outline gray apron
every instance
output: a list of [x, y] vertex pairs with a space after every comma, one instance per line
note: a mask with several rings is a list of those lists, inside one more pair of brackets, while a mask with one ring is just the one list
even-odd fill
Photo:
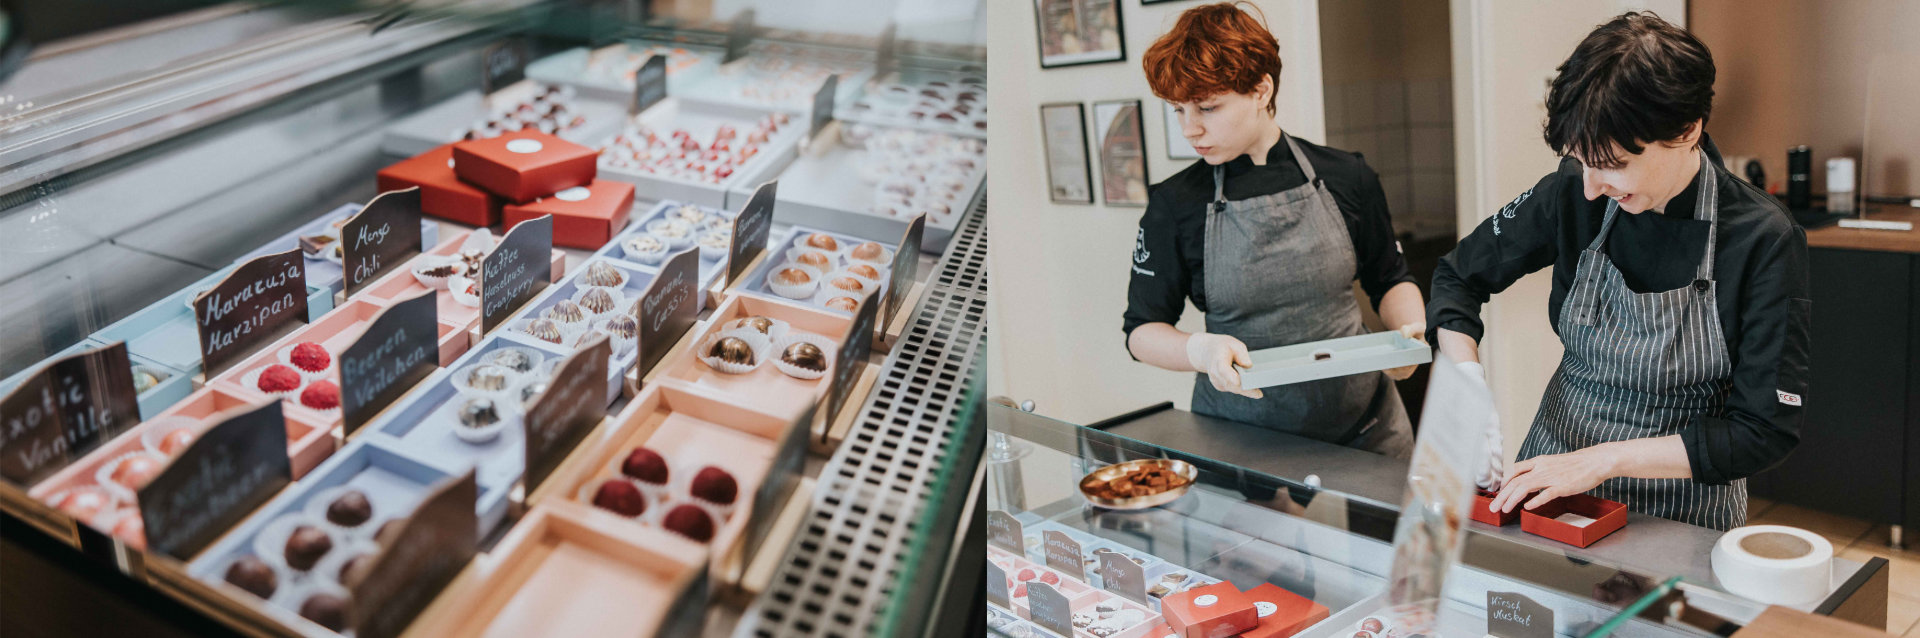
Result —
[[[1283, 133], [1283, 138], [1308, 183], [1282, 192], [1231, 202], [1224, 198], [1224, 166], [1214, 166], [1215, 197], [1207, 210], [1204, 264], [1207, 332], [1239, 338], [1250, 351], [1307, 342], [1359, 335], [1366, 332], [1351, 289], [1358, 263], [1347, 228], [1334, 200], [1296, 143]], [[1265, 388], [1261, 400], [1215, 390], [1204, 372], [1197, 374], [1192, 399], [1193, 412], [1403, 458], [1410, 456], [1413, 440], [1408, 418], [1392, 381], [1381, 371]]]
[[[1698, 188], [1701, 199], [1695, 215], [1709, 222], [1708, 241], [1693, 283], [1672, 291], [1635, 294], [1602, 249], [1618, 213], [1617, 203], [1609, 202], [1599, 236], [1582, 252], [1573, 285], [1564, 301], [1558, 328], [1566, 352], [1548, 386], [1537, 415], [1517, 458], [1570, 452], [1603, 443], [1679, 434], [1696, 414], [1720, 414], [1730, 392], [1731, 363], [1716, 306], [1716, 283], [1713, 278], [1717, 224], [1717, 188], [1714, 165], [1703, 156]], [[1606, 480], [1588, 494], [1623, 503], [1633, 511], [1718, 530], [1728, 530], [1746, 522], [1747, 495], [1744, 478], [1727, 485], [1708, 485], [1688, 479], [1645, 479], [1618, 477]]]

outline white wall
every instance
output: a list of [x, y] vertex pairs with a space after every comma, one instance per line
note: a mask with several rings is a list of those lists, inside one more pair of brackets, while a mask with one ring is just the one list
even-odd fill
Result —
[[[993, 0], [989, 5], [989, 69], [992, 142], [989, 147], [991, 274], [989, 392], [1037, 402], [1038, 413], [1080, 424], [1168, 399], [1185, 408], [1192, 384], [1192, 374], [1167, 372], [1131, 360], [1120, 328], [1140, 207], [1053, 205], [1047, 197], [1045, 159], [1041, 142], [1038, 104], [1056, 102], [1092, 102], [1115, 99], [1141, 99], [1146, 130], [1149, 180], [1161, 181], [1191, 162], [1167, 159], [1160, 101], [1151, 94], [1139, 62], [1145, 50], [1194, 1], [1141, 6], [1136, 0], [1120, 0], [1127, 58], [1124, 62], [1040, 70], [1033, 0]], [[1319, 142], [1325, 139], [1317, 0], [1257, 0], [1280, 45], [1283, 64], [1277, 118], [1289, 133]], [[1203, 325], [1198, 312], [1189, 307], [1180, 328], [1194, 331]]]
[[[1483, 219], [1557, 167], [1557, 159], [1542, 139], [1545, 88], [1556, 68], [1593, 27], [1624, 11], [1647, 8], [1684, 27], [1686, 0], [1651, 0], [1639, 2], [1564, 2], [1545, 0], [1452, 0], [1455, 144], [1461, 234], [1469, 232]], [[1487, 331], [1481, 350], [1499, 412], [1510, 457], [1522, 441], [1548, 381], [1564, 351], [1546, 318], [1551, 274], [1543, 271], [1525, 278], [1496, 298], [1484, 309]]]

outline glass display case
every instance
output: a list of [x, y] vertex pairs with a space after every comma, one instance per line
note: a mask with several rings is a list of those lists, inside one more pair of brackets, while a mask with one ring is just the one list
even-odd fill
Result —
[[[1000, 405], [988, 409], [987, 493], [990, 545], [987, 623], [998, 636], [1050, 636], [1041, 618], [1055, 613], [1053, 595], [1065, 597], [1065, 629], [1074, 636], [1165, 636], [1172, 616], [1194, 621], [1192, 602], [1166, 603], [1201, 588], [1230, 605], [1237, 594], [1262, 604], [1247, 635], [1355, 637], [1402, 636], [1380, 616], [1392, 557], [1391, 539], [1398, 512], [1392, 495], [1361, 496], [1324, 486], [1316, 467], [1285, 477], [1160, 446], [1104, 430], [1072, 425]], [[1723, 622], [1736, 626], [1755, 618], [1765, 606], [1722, 592], [1709, 575], [1695, 571], [1704, 556], [1658, 568], [1607, 559], [1604, 555], [1473, 522], [1461, 562], [1448, 572], [1438, 636], [1494, 635], [1490, 622], [1551, 623], [1551, 633], [1502, 633], [1498, 635], [1621, 636], [1709, 636]], [[1080, 491], [1081, 478], [1106, 466], [1141, 459], [1169, 459], [1191, 465], [1194, 483], [1169, 504], [1139, 510], [1096, 508]], [[1835, 593], [1804, 611], [1831, 614], [1855, 601], [1872, 605], [1871, 576], [1884, 566], [1835, 559]], [[1125, 573], [1105, 564], [1109, 552], [1138, 566]], [[1047, 583], [1045, 611], [1036, 612], [1034, 595]], [[1405, 464], [1381, 460], [1404, 475]]]

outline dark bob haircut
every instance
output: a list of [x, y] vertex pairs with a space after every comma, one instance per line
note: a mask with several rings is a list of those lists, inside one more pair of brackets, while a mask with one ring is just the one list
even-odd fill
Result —
[[1548, 115], [1544, 130], [1545, 141], [1558, 154], [1572, 156], [1591, 166], [1608, 166], [1619, 162], [1611, 143], [1636, 156], [1644, 150], [1643, 144], [1676, 140], [1686, 135], [1692, 123], [1709, 119], [1716, 71], [1710, 51], [1696, 37], [1651, 13], [1628, 12], [1594, 29], [1559, 68], [1546, 98]]

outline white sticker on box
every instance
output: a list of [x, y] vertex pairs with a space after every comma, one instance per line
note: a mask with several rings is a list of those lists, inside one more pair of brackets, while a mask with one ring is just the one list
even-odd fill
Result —
[[522, 154], [529, 154], [536, 153], [542, 150], [543, 145], [537, 140], [521, 138], [508, 141], [504, 147], [510, 152]]
[[561, 191], [555, 194], [554, 197], [564, 201], [575, 202], [587, 200], [591, 194], [590, 190], [584, 187], [573, 187]]
[[1218, 599], [1215, 595], [1202, 595], [1195, 598], [1193, 602], [1196, 607], [1207, 607], [1217, 603]]
[[1277, 607], [1274, 603], [1263, 601], [1257, 601], [1254, 603], [1258, 617], [1265, 618], [1277, 612]]

